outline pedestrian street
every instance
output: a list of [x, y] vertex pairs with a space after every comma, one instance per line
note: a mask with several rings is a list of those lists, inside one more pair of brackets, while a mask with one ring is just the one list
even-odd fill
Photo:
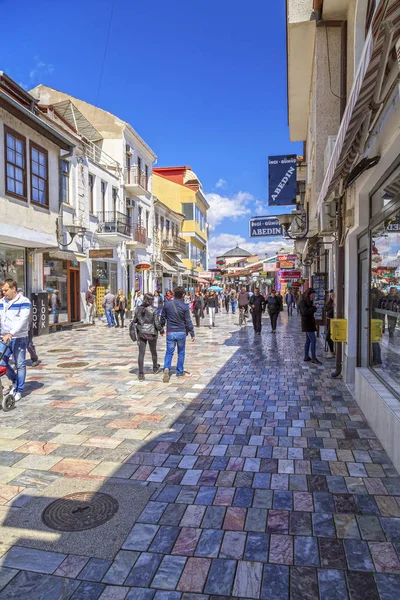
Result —
[[[205, 600], [217, 599], [326, 600], [398, 600], [400, 587], [400, 478], [343, 382], [329, 378], [334, 361], [325, 360], [321, 342], [316, 349], [323, 366], [303, 362], [304, 336], [298, 315], [280, 314], [276, 336], [270, 333], [269, 318], [263, 317], [262, 336], [255, 336], [251, 324], [238, 328], [238, 315], [218, 313], [215, 329], [209, 329], [207, 318], [196, 332], [196, 342], [186, 341], [186, 377], [177, 378], [173, 369], [169, 384], [162, 383], [162, 372], [154, 375], [149, 350], [145, 360], [145, 381], [138, 382], [137, 347], [130, 341], [128, 329], [107, 329], [100, 320], [97, 325], [37, 338], [37, 348], [42, 364], [35, 369], [29, 368], [24, 396], [13, 411], [0, 413], [0, 600], [31, 598], [35, 600]], [[84, 492], [104, 494], [95, 515], [99, 526], [71, 532], [71, 513], [91, 511]], [[73, 493], [75, 498], [57, 509], [52, 503]], [[159, 338], [159, 363], [163, 364], [165, 338]]]

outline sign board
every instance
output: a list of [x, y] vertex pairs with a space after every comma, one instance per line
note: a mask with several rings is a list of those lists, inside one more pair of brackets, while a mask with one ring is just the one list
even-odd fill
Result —
[[270, 263], [266, 262], [268, 263], [263, 263], [263, 270], [266, 272], [274, 272], [278, 269], [277, 268], [276, 262], [272, 263]]
[[332, 341], [337, 342], [347, 342], [347, 320], [343, 319], [330, 319], [330, 330]]
[[298, 260], [298, 255], [296, 254], [288, 254], [287, 256], [287, 260], [291, 261], [295, 261], [294, 262]]
[[32, 328], [34, 336], [38, 336], [49, 333], [49, 326], [48, 295], [45, 291], [44, 293], [35, 293], [31, 295], [32, 311]]
[[382, 342], [383, 330], [383, 320], [379, 319], [371, 319], [371, 342], [374, 343], [378, 343]]
[[143, 270], [144, 271], [150, 270], [151, 269], [151, 265], [147, 263], [140, 263], [135, 266], [135, 270], [138, 272]]
[[99, 249], [97, 250], [89, 250], [89, 258], [113, 258], [113, 249]]
[[284, 254], [280, 255], [277, 256], [277, 261], [279, 262], [288, 260], [288, 255]]
[[208, 279], [210, 279], [214, 276], [213, 273], [212, 273], [208, 271], [203, 271], [205, 272], [199, 272], [198, 275], [199, 278]]
[[322, 321], [324, 312], [325, 302], [326, 278], [326, 273], [315, 273], [313, 277], [313, 287], [316, 292], [314, 299], [314, 305], [318, 308], [314, 315], [315, 319], [318, 321]]
[[301, 271], [295, 270], [289, 270], [287, 271], [281, 271], [280, 274], [280, 279], [285, 280], [299, 279], [301, 276]]
[[286, 268], [291, 269], [295, 266], [293, 262], [287, 261], [280, 261], [280, 268]]
[[250, 237], [264, 237], [279, 236], [283, 236], [283, 231], [278, 219], [269, 217], [258, 217], [250, 220], [249, 225], [249, 233]]
[[268, 160], [269, 171], [268, 178], [269, 183], [268, 202], [269, 206], [281, 206], [295, 204], [297, 191], [297, 159], [296, 155], [286, 155], [284, 156], [270, 156]]
[[104, 309], [102, 305], [102, 303], [105, 293], [105, 287], [103, 286], [97, 286], [96, 289], [96, 311], [97, 315], [104, 315]]

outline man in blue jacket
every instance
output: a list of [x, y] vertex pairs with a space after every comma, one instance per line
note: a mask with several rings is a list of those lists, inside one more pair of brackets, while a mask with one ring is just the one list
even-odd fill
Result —
[[193, 342], [195, 339], [194, 329], [190, 314], [190, 309], [189, 305], [183, 302], [184, 290], [182, 287], [177, 287], [174, 292], [174, 298], [165, 303], [161, 316], [161, 323], [162, 327], [166, 327], [166, 341], [167, 345], [164, 363], [164, 369], [163, 382], [168, 383], [170, 379], [170, 373], [172, 361], [176, 345], [178, 349], [178, 357], [176, 373], [178, 377], [182, 377], [184, 373], [185, 350], [187, 333], [190, 333]]

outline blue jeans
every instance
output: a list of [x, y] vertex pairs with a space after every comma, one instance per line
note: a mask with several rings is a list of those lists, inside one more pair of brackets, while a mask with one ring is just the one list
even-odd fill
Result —
[[235, 314], [236, 308], [236, 303], [237, 302], [233, 301], [231, 302], [232, 312], [234, 314]]
[[165, 357], [164, 362], [164, 369], [168, 369], [171, 370], [172, 359], [175, 351], [175, 345], [178, 349], [178, 356], [177, 367], [176, 372], [178, 376], [183, 375], [184, 371], [185, 350], [186, 340], [186, 332], [174, 332], [172, 333], [168, 333], [166, 337], [166, 344], [167, 344]]
[[51, 312], [53, 316], [53, 324], [58, 324], [59, 320], [59, 310], [55, 307], [53, 307], [51, 311]]
[[116, 326], [115, 325], [114, 314], [114, 310], [111, 308], [106, 308], [105, 311], [106, 316], [107, 320], [108, 327]]
[[313, 360], [317, 359], [316, 358], [316, 333], [314, 332], [306, 332], [305, 354], [305, 358], [309, 357], [309, 353], [310, 347], [311, 345], [311, 355]]
[[[14, 386], [14, 391], [22, 393], [24, 387], [26, 375], [26, 351], [28, 343], [28, 337], [22, 338], [15, 338], [11, 340], [11, 345], [7, 350], [0, 364], [7, 367], [6, 374]], [[13, 356], [16, 367], [16, 372], [9, 364], [9, 360], [12, 354]], [[4, 343], [0, 341], [0, 355], [4, 348]]]

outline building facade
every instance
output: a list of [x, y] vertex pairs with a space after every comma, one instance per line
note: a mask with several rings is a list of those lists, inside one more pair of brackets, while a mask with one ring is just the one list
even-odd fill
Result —
[[184, 221], [182, 227], [182, 235], [186, 243], [186, 250], [182, 255], [182, 259], [187, 271], [184, 275], [184, 282], [187, 287], [192, 287], [196, 285], [199, 273], [208, 269], [208, 229], [207, 213], [209, 205], [203, 192], [200, 180], [188, 166], [177, 167], [153, 168], [153, 192], [155, 196], [171, 209], [184, 215]]
[[153, 197], [154, 221], [154, 244], [153, 277], [155, 289], [164, 294], [167, 290], [171, 290], [175, 287], [183, 284], [183, 278], [187, 270], [181, 258], [186, 253], [186, 242], [181, 233], [184, 220], [184, 215], [175, 211], [155, 197]]
[[[336, 291], [336, 316], [347, 320], [347, 339], [337, 349], [339, 365], [346, 383], [355, 386], [356, 399], [396, 467], [400, 469], [400, 381], [398, 375], [400, 340], [398, 317], [400, 305], [400, 92], [399, 84], [400, 4], [397, 0], [297, 1], [288, 0], [288, 51], [289, 117], [291, 140], [305, 141], [307, 161], [306, 203], [309, 209], [311, 234], [300, 249], [311, 273], [324, 271], [327, 276], [327, 288], [334, 287]], [[301, 87], [296, 72], [302, 65], [305, 76]]]

